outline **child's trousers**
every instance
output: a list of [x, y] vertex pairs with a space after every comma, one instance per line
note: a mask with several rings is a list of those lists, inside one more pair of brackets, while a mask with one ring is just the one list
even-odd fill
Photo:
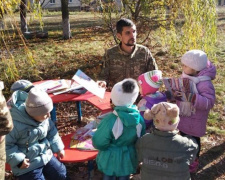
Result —
[[25, 174], [16, 177], [18, 178], [15, 179], [20, 180], [46, 180], [44, 179], [53, 180], [69, 180], [68, 176], [67, 178], [67, 173], [65, 165], [59, 161], [58, 160], [57, 158], [53, 156], [49, 162], [46, 165], [29, 172]]
[[129, 177], [131, 176], [127, 175], [129, 176], [118, 176], [120, 177], [113, 176], [109, 176], [104, 174], [103, 180], [129, 180], [130, 178]]

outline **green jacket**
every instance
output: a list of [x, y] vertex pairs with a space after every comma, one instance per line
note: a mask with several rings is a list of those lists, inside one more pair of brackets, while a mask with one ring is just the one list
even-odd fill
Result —
[[93, 144], [95, 148], [99, 150], [98, 156], [96, 162], [97, 160], [98, 169], [107, 175], [112, 176], [125, 176], [135, 172], [138, 164], [137, 156], [135, 148], [135, 144], [138, 138], [137, 136], [136, 125], [140, 123], [142, 126], [141, 136], [145, 133], [145, 124], [143, 119], [140, 114], [135, 105], [127, 107], [115, 107], [114, 109], [117, 113], [121, 120], [123, 124], [123, 132], [121, 136], [116, 140], [112, 132], [112, 129], [117, 118], [115, 114], [111, 113], [104, 118], [101, 122], [96, 131], [93, 137]]
[[112, 88], [114, 84], [126, 78], [132, 78], [137, 80], [138, 76], [148, 71], [158, 69], [157, 65], [150, 51], [147, 47], [137, 44], [136, 43], [134, 51], [130, 54], [128, 54], [121, 49], [119, 45], [113, 47], [107, 50], [103, 58], [103, 68], [98, 78], [99, 80], [103, 80], [107, 82], [107, 86]]

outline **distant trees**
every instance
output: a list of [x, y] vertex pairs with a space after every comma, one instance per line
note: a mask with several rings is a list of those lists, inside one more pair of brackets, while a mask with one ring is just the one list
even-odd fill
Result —
[[102, 9], [102, 16], [106, 25], [113, 34], [116, 41], [115, 32], [115, 21], [122, 17], [126, 17], [132, 19], [137, 25], [139, 37], [138, 40], [150, 45], [154, 42], [166, 48], [168, 48], [170, 53], [175, 54], [182, 53], [190, 49], [197, 48], [205, 50], [207, 53], [212, 54], [216, 39], [216, 21], [217, 17], [216, 10], [216, 4], [215, 0], [144, 0], [121, 0], [122, 8], [118, 8], [118, 0], [107, 0], [109, 1], [101, 0], [103, 1], [98, 1]]

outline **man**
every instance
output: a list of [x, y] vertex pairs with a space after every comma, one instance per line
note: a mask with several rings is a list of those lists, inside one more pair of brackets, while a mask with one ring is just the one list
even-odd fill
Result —
[[0, 173], [0, 178], [1, 180], [5, 179], [5, 164], [6, 160], [5, 145], [5, 135], [9, 133], [12, 129], [13, 127], [12, 118], [8, 108], [6, 104], [5, 98], [4, 97], [2, 93], [2, 89], [4, 88], [3, 82], [1, 80], [0, 82], [0, 168], [1, 166]]
[[103, 60], [103, 69], [100, 75], [99, 79], [107, 81], [106, 82], [102, 81], [99, 82], [99, 85], [103, 87], [107, 85], [110, 90], [112, 86], [118, 82], [126, 78], [132, 78], [137, 79], [139, 75], [148, 71], [158, 69], [157, 65], [150, 51], [147, 47], [137, 44], [136, 43], [136, 39], [137, 33], [135, 24], [131, 20], [123, 18], [117, 22], [116, 27], [117, 33], [117, 37], [121, 43], [111, 48], [106, 51]]

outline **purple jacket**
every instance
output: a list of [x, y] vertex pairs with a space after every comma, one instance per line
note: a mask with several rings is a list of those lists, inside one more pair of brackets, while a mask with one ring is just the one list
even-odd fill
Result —
[[[145, 110], [150, 109], [152, 108], [154, 104], [157, 104], [161, 102], [166, 102], [167, 100], [166, 95], [164, 93], [157, 91], [156, 93], [147, 95], [142, 97], [142, 98], [139, 102], [137, 106], [138, 106], [138, 110], [139, 110], [142, 117], [144, 118], [144, 114]], [[147, 129], [152, 124], [152, 120], [148, 120], [144, 119]]]
[[[180, 118], [180, 122], [178, 126], [178, 129], [186, 134], [198, 137], [201, 137], [205, 135], [208, 116], [210, 109], [214, 106], [215, 100], [215, 90], [213, 85], [211, 81], [207, 80], [208, 81], [201, 81], [197, 84], [196, 85], [198, 92], [198, 94], [196, 94], [196, 99], [194, 105], [196, 112], [192, 115], [188, 117], [181, 116]], [[215, 79], [216, 73], [216, 68], [212, 63], [208, 61], [208, 67], [199, 72], [197, 76], [208, 76], [212, 79], [211, 80]], [[177, 103], [179, 107], [179, 102], [177, 102]]]

